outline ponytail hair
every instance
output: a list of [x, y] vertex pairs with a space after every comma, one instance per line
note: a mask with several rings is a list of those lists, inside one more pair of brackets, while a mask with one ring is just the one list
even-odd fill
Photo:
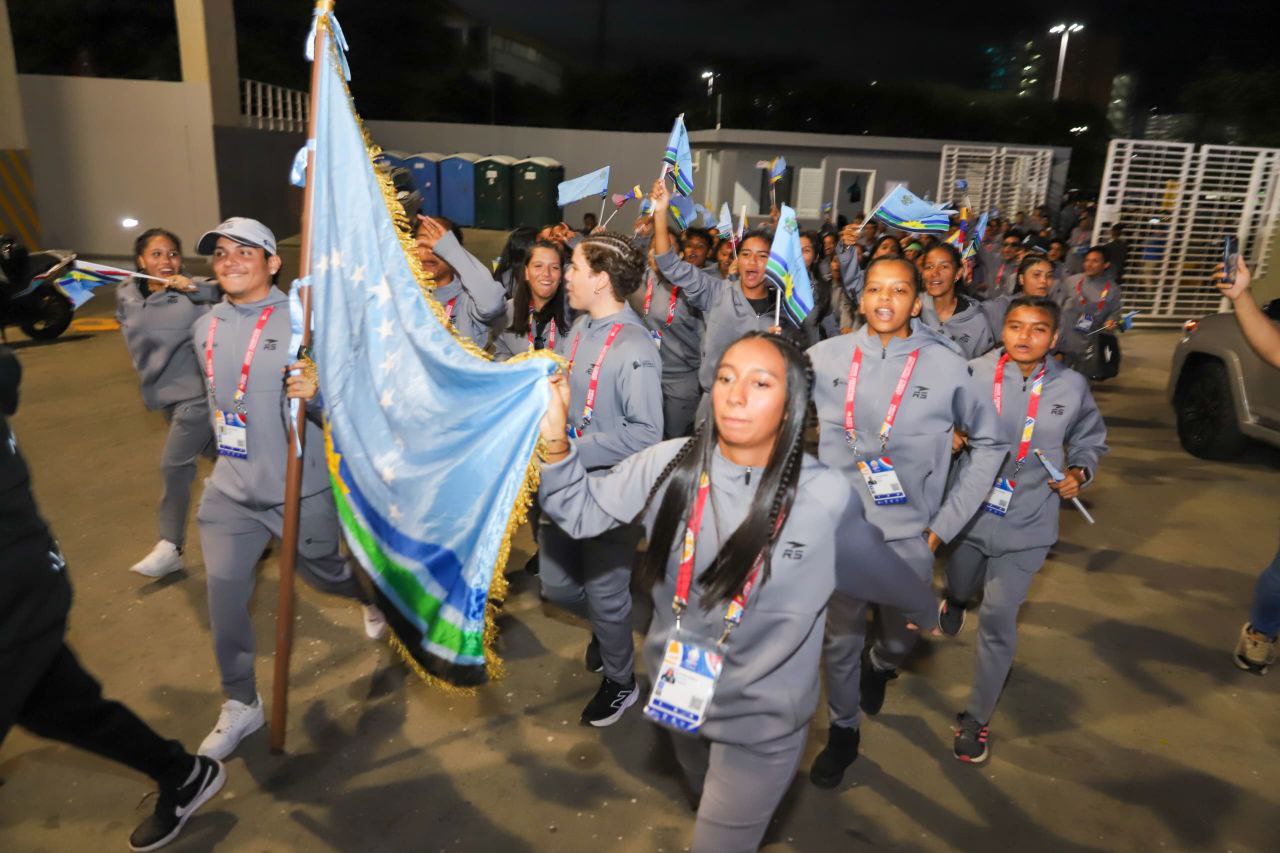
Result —
[[623, 301], [640, 287], [645, 271], [645, 255], [634, 247], [628, 238], [615, 232], [598, 232], [585, 237], [579, 244], [591, 272], [608, 274], [615, 299]]

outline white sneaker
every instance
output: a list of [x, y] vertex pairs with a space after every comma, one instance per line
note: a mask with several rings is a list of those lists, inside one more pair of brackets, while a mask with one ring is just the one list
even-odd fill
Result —
[[388, 625], [385, 615], [375, 606], [371, 604], [364, 604], [362, 608], [365, 633], [370, 640], [380, 640], [386, 633]]
[[220, 761], [230, 755], [244, 738], [264, 726], [264, 714], [261, 696], [259, 694], [251, 706], [235, 700], [229, 700], [224, 703], [216, 725], [201, 743], [197, 753]]
[[159, 578], [183, 569], [183, 563], [179, 549], [175, 544], [166, 540], [160, 540], [148, 555], [129, 569], [133, 572], [151, 578]]

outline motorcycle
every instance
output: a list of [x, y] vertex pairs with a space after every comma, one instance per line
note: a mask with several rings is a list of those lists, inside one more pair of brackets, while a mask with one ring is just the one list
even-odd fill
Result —
[[76, 253], [60, 250], [48, 250], [32, 253], [18, 240], [10, 235], [0, 235], [0, 337], [5, 327], [16, 325], [29, 337], [36, 340], [53, 340], [69, 328], [74, 312], [73, 302], [57, 283], [57, 279], [75, 267]]

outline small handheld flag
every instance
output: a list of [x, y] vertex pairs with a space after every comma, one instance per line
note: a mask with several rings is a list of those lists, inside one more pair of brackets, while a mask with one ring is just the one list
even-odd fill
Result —
[[635, 185], [631, 190], [623, 194], [616, 193], [612, 195], [612, 200], [615, 206], [620, 209], [628, 202], [635, 199], [640, 199], [645, 196], [639, 185]]
[[[1140, 314], [1140, 311], [1135, 310], [1125, 313], [1117, 324], [1115, 328], [1120, 331], [1128, 331], [1132, 328], [1134, 318]], [[1108, 330], [1104, 327], [1090, 332], [1085, 336], [1087, 337]]]
[[167, 279], [142, 273], [76, 259], [73, 267], [53, 281], [73, 303], [73, 309], [78, 309], [93, 296], [93, 289], [108, 284], [117, 284], [130, 278], [135, 277], [167, 283]]
[[[1037, 458], [1045, 469], [1051, 479], [1055, 481], [1061, 481], [1065, 479], [1065, 475], [1056, 468], [1038, 448], [1032, 449]], [[1071, 498], [1072, 502], [1090, 524], [1096, 524], [1095, 520], [1085, 508], [1078, 498]]]
[[689, 227], [689, 223], [694, 219], [696, 213], [695, 202], [685, 197], [677, 195], [670, 198], [669, 211], [679, 230], [683, 231]]
[[784, 156], [779, 155], [769, 160], [761, 160], [756, 162], [756, 168], [768, 170], [770, 183], [775, 184], [782, 179], [786, 172], [787, 164]]
[[732, 214], [726, 201], [720, 208], [718, 221], [715, 228], [722, 239], [732, 239], [733, 235]]
[[735, 238], [735, 243], [740, 244], [747, 230], [747, 206], [745, 203], [741, 209], [738, 229]]
[[872, 211], [872, 216], [893, 228], [913, 233], [944, 233], [950, 229], [950, 216], [956, 212], [943, 206], [930, 203], [922, 200], [905, 187], [899, 186], [888, 191]]
[[799, 237], [799, 230], [794, 210], [783, 204], [765, 272], [766, 280], [778, 289], [779, 302], [792, 324], [798, 328], [813, 309], [814, 299], [811, 282], [803, 258]]
[[664, 174], [671, 177], [676, 193], [683, 196], [691, 196], [694, 188], [692, 156], [687, 131], [681, 114], [675, 119], [663, 159], [665, 165]]
[[558, 186], [557, 206], [563, 207], [580, 200], [595, 196], [604, 197], [607, 193], [611, 167], [607, 166], [588, 174], [561, 182]]

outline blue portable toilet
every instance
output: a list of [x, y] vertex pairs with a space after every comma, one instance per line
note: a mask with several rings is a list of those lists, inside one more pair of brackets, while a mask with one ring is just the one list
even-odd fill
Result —
[[429, 216], [436, 216], [440, 214], [439, 175], [439, 164], [445, 155], [428, 152], [412, 155], [405, 159], [404, 164], [410, 171], [415, 187], [423, 199], [422, 214]]
[[384, 166], [389, 170], [403, 165], [408, 155], [402, 152], [394, 150], [384, 150], [374, 158], [374, 163], [380, 165]]
[[440, 213], [458, 225], [472, 227], [475, 223], [475, 163], [481, 159], [480, 155], [472, 153], [459, 153], [444, 158], [439, 165]]

